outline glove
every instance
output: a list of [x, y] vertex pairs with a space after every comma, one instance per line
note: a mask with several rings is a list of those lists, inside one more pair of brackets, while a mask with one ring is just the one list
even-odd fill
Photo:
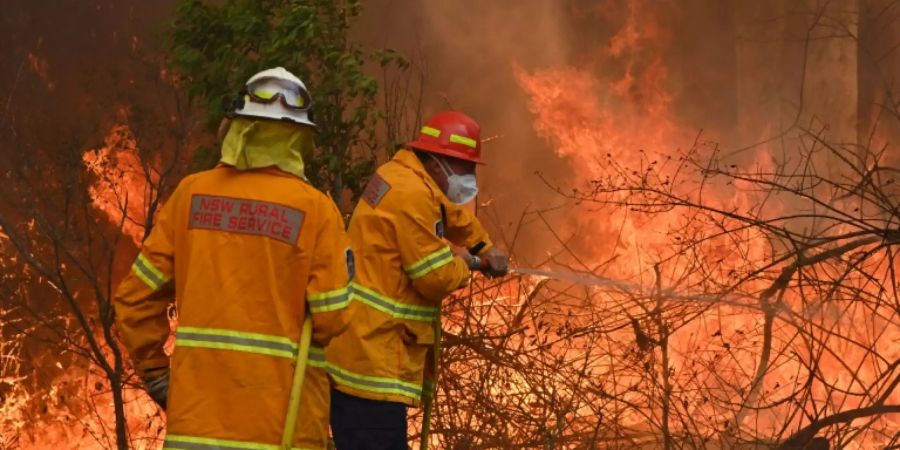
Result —
[[482, 257], [486, 262], [486, 269], [482, 270], [488, 277], [501, 277], [507, 275], [509, 268], [509, 257], [504, 253], [495, 247], [493, 247]]
[[469, 269], [473, 271], [480, 270], [480, 266], [481, 262], [480, 258], [470, 254], [465, 248], [460, 248], [455, 250], [454, 251], [454, 255], [462, 259], [466, 264]]
[[165, 369], [162, 374], [151, 378], [149, 377], [143, 379], [148, 393], [152, 400], [159, 405], [160, 408], [165, 411], [167, 406], [167, 399], [169, 383], [169, 369]]

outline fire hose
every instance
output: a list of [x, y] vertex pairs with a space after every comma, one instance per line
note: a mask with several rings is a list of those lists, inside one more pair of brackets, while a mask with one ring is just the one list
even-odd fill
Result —
[[[507, 273], [547, 278], [562, 281], [566, 281], [586, 286], [605, 286], [622, 291], [639, 292], [646, 290], [642, 286], [616, 279], [592, 275], [567, 272], [557, 272], [534, 268], [517, 267], [509, 269]], [[432, 350], [434, 354], [434, 384], [425, 395], [423, 400], [424, 410], [420, 449], [427, 450], [430, 431], [430, 423], [433, 413], [432, 411], [437, 393], [437, 385], [440, 351], [440, 340], [441, 336], [440, 315], [435, 323], [435, 343]], [[713, 303], [730, 303], [720, 296], [712, 295], [689, 295], [670, 289], [663, 289], [653, 294], [684, 301], [695, 301]], [[476, 246], [469, 250], [472, 256], [468, 262], [470, 270], [489, 274], [491, 270], [488, 260], [474, 255], [481, 250], [482, 246]], [[737, 306], [752, 307], [752, 305], [732, 303]]]
[[[547, 278], [562, 281], [566, 281], [586, 286], [607, 286], [621, 291], [636, 292], [644, 291], [644, 287], [617, 279], [579, 273], [550, 271], [536, 268], [518, 267], [509, 269], [507, 273]], [[434, 355], [434, 375], [433, 386], [429, 386], [429, 392], [425, 393], [423, 401], [424, 410], [421, 437], [420, 449], [427, 450], [430, 431], [430, 424], [435, 400], [437, 393], [437, 385], [439, 365], [441, 330], [439, 314], [435, 324], [435, 342], [432, 350]], [[717, 302], [729, 303], [720, 296], [710, 295], [689, 295], [670, 289], [662, 289], [654, 294], [669, 298], [686, 301]], [[469, 250], [472, 255], [468, 262], [470, 270], [477, 271], [490, 275], [491, 268], [487, 259], [476, 256], [485, 245], [480, 243]], [[736, 303], [734, 305], [747, 307], [752, 305]]]
[[292, 447], [300, 404], [300, 400], [311, 343], [312, 327], [311, 315], [307, 312], [306, 317], [302, 328], [300, 341], [297, 354], [289, 400], [288, 410], [286, 415], [281, 447], [284, 450], [290, 450]]
[[[432, 349], [434, 365], [433, 370], [434, 378], [433, 383], [423, 395], [423, 417], [420, 446], [420, 450], [427, 450], [432, 415], [437, 392], [441, 346], [441, 329], [440, 312], [434, 324], [434, 344]], [[537, 276], [578, 283], [584, 285], [596, 286], [601, 285], [608, 285], [620, 288], [631, 288], [627, 284], [616, 280], [594, 276], [554, 272], [531, 268], [513, 268], [508, 272], [524, 275]], [[469, 250], [471, 257], [468, 262], [469, 269], [487, 274], [492, 270], [487, 259], [477, 256], [483, 247], [484, 243], [480, 243]]]

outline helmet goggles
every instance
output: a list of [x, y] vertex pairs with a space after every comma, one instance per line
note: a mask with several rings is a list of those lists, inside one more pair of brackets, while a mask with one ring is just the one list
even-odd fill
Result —
[[312, 105], [311, 97], [307, 90], [301, 86], [292, 82], [272, 77], [264, 77], [247, 84], [241, 93], [249, 101], [264, 104], [269, 104], [279, 101], [284, 108], [300, 111], [309, 111]]

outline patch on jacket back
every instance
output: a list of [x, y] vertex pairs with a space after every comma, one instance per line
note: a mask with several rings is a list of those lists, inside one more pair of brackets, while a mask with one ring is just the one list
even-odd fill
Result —
[[269, 202], [254, 200], [196, 194], [192, 196], [189, 229], [203, 229], [262, 236], [291, 244], [296, 244], [302, 227], [305, 215], [303, 211], [279, 204]]
[[362, 199], [373, 208], [377, 207], [377, 206], [392, 187], [382, 178], [376, 173], [370, 180], [362, 195]]

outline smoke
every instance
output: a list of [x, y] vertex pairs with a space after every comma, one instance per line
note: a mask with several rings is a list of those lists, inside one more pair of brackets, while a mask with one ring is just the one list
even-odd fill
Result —
[[[359, 37], [370, 45], [393, 48], [426, 62], [425, 115], [447, 108], [461, 109], [479, 120], [486, 135], [500, 137], [484, 146], [488, 165], [481, 170], [482, 200], [490, 200], [490, 207], [479, 212], [499, 233], [512, 234], [522, 211], [554, 207], [566, 203], [549, 186], [582, 187], [608, 153], [631, 160], [641, 150], [669, 153], [692, 146], [695, 136], [717, 143], [738, 164], [755, 164], [760, 143], [777, 139], [787, 152], [795, 151], [795, 136], [784, 134], [793, 125], [824, 127], [833, 141], [855, 143], [863, 137], [857, 134], [860, 81], [867, 72], [858, 70], [856, 35], [861, 12], [859, 2], [806, 0], [799, 2], [779, 0], [749, 2], [706, 0], [664, 1], [630, 0], [605, 1], [570, 0], [557, 2], [500, 0], [488, 2], [441, 0], [426, 3], [398, 0], [367, 1]], [[552, 225], [576, 234], [595, 232], [571, 223], [572, 209], [557, 210]], [[564, 125], [578, 135], [564, 136], [549, 130]], [[548, 249], [518, 248], [534, 257]], [[870, 1], [863, 7], [882, 12], [878, 19], [883, 22], [885, 13]]]
[[490, 140], [482, 147], [487, 164], [480, 169], [479, 180], [482, 190], [479, 201], [490, 206], [479, 208], [479, 214], [496, 235], [512, 235], [523, 210], [545, 208], [562, 202], [538, 179], [537, 170], [558, 181], [571, 174], [567, 164], [555, 156], [548, 143], [533, 132], [534, 117], [528, 109], [529, 98], [517, 83], [516, 71], [564, 65], [574, 57], [566, 30], [569, 11], [562, 3], [536, 0], [520, 1], [464, 2], [445, 0], [424, 3], [412, 1], [377, 0], [366, 3], [359, 34], [361, 40], [375, 46], [394, 48], [411, 58], [415, 70], [424, 70], [425, 80], [423, 111], [425, 117], [445, 109], [460, 109], [475, 118], [482, 127], [482, 136]]
[[[123, 109], [145, 139], [141, 144], [151, 155], [171, 138], [151, 125], [147, 111], [165, 109], [170, 99], [160, 89], [159, 62], [144, 58], [163, 45], [161, 31], [174, 3], [125, 1], [76, 2], [64, 5], [50, 1], [6, 1], [0, 12], [0, 153], [6, 183], [0, 206], [0, 213], [19, 228], [32, 230], [26, 236], [41, 236], [42, 229], [29, 216], [39, 214], [51, 226], [69, 219], [72, 224], [71, 236], [84, 236], [66, 199], [82, 199], [73, 187], [85, 169], [82, 158], [87, 150], [104, 147], [104, 136], [122, 126]], [[22, 266], [21, 257], [4, 244], [0, 249], [4, 293], [0, 305], [0, 337], [4, 363], [0, 367], [0, 448], [110, 448], [109, 426], [113, 412], [108, 380], [80, 351], [88, 348], [78, 324], [59, 293], [44, 278]], [[138, 390], [128, 389], [128, 407], [134, 439], [158, 434], [155, 408]], [[61, 264], [71, 283], [68, 287], [85, 311], [94, 311], [93, 294], [87, 287], [88, 282], [66, 270], [69, 266]], [[124, 256], [116, 262], [119, 273], [128, 269]], [[35, 254], [43, 251], [42, 242], [34, 241]], [[123, 239], [122, 251], [126, 245], [133, 248], [132, 239]], [[134, 444], [137, 449], [152, 446], [152, 442]], [[74, 237], [69, 240], [73, 248], [80, 242]], [[81, 240], [89, 248], [91, 240]], [[92, 328], [99, 325], [89, 318]], [[92, 192], [99, 197], [107, 192]]]
[[[597, 234], [599, 223], [579, 223], [568, 202], [551, 188], [574, 188], [588, 181], [592, 166], [600, 166], [607, 153], [634, 154], [648, 145], [661, 143], [678, 124], [672, 123], [674, 103], [687, 112], [684, 129], [697, 130], [706, 117], [716, 117], [716, 126], [730, 117], [719, 110], [734, 110], [733, 104], [710, 108], [706, 106], [729, 96], [718, 95], [733, 77], [715, 68], [698, 71], [690, 61], [715, 58], [723, 50], [713, 44], [703, 51], [715, 56], [703, 57], [689, 50], [699, 41], [717, 41], [698, 34], [682, 38], [677, 28], [695, 30], [697, 18], [684, 19], [672, 2], [516, 1], [471, 2], [433, 1], [424, 6], [417, 2], [384, 0], [368, 3], [362, 34], [364, 41], [397, 49], [408, 55], [422, 55], [427, 62], [424, 115], [449, 107], [466, 111], [480, 122], [484, 135], [499, 137], [484, 146], [488, 165], [481, 170], [482, 200], [490, 200], [490, 207], [479, 211], [499, 235], [514, 235], [523, 211], [554, 209], [546, 215], [551, 226], [566, 240], [566, 234]], [[536, 261], [554, 249], [543, 245], [554, 241], [540, 226], [525, 231], [529, 245], [517, 244], [518, 256]], [[714, 20], [722, 13], [719, 1], [693, 5], [698, 12], [712, 10], [709, 28], [727, 28]], [[688, 142], [665, 142], [668, 151]], [[686, 102], [679, 95], [688, 90], [693, 94]], [[568, 131], [561, 136], [562, 121]]]
[[[496, 237], [516, 235], [523, 212], [545, 210], [546, 224], [530, 214], [514, 247], [522, 265], [536, 264], [556, 248], [554, 233], [586, 252], [613, 252], [655, 242], [652, 234], [637, 234], [638, 222], [620, 228], [621, 218], [573, 204], [552, 189], [580, 187], [601, 173], [609, 157], [632, 165], [646, 153], [667, 153], [690, 146], [699, 131], [731, 152], [777, 137], [795, 123], [825, 128], [831, 139], [852, 144], [867, 141], [884, 105], [898, 103], [889, 88], [900, 81], [900, 59], [897, 50], [899, 8], [889, 6], [889, 0], [762, 0], [757, 2], [708, 0], [491, 0], [367, 0], [356, 35], [368, 47], [394, 48], [410, 58], [425, 80], [422, 100], [425, 116], [447, 108], [462, 110], [478, 120], [488, 141], [483, 148], [488, 165], [479, 170], [482, 189], [480, 215]], [[131, 0], [77, 2], [61, 7], [57, 1], [12, 0], [0, 12], [0, 137], [17, 135], [20, 142], [34, 142], [33, 149], [5, 145], [0, 152], [23, 152], [79, 146], [83, 150], [102, 147], [102, 137], [115, 128], [122, 104], [140, 107], [156, 102], [144, 70], [134, 59], [135, 48], [159, 46], [176, 1], [139, 2]], [[757, 164], [759, 152], [734, 152], [735, 163]], [[864, 51], [855, 44], [855, 36], [872, 47]], [[76, 135], [79, 143], [61, 142], [62, 137]], [[900, 137], [896, 129], [878, 142]], [[653, 223], [658, 229], [678, 223]]]
[[[546, 83], [533, 92], [522, 87], [522, 77], [538, 77], [564, 87], [566, 72], [587, 81], [567, 95], [593, 103], [591, 115], [610, 115], [609, 125], [628, 129], [628, 139], [613, 139], [622, 155], [662, 144], [654, 151], [667, 152], [690, 145], [698, 132], [732, 150], [772, 137], [795, 121], [802, 106], [808, 113], [799, 120], [845, 124], [831, 129], [852, 142], [856, 137], [855, 54], [835, 30], [852, 31], [852, 2], [827, 2], [831, 28], [816, 31], [822, 39], [811, 49], [809, 90], [849, 92], [839, 96], [807, 95], [801, 106], [800, 89], [803, 80], [803, 38], [820, 2], [687, 0], [683, 1], [497, 0], [489, 2], [438, 0], [425, 3], [408, 0], [367, 0], [356, 36], [368, 47], [396, 48], [413, 60], [413, 70], [424, 71], [423, 107], [425, 115], [449, 108], [465, 111], [481, 123], [484, 135], [492, 139], [484, 146], [488, 165], [481, 170], [482, 203], [490, 205], [478, 211], [497, 234], [512, 234], [523, 211], [557, 207], [566, 202], [549, 186], [574, 187], [585, 181], [578, 169], [599, 162], [573, 158], [574, 150], [566, 152], [534, 122], [541, 116], [564, 116], [574, 105], [564, 98], [535, 104], [536, 95], [549, 101]], [[24, 62], [28, 82], [41, 83], [44, 94], [32, 106], [13, 96], [20, 117], [33, 116], [38, 122], [49, 107], [95, 123], [97, 139], [116, 124], [92, 106], [105, 85], [126, 83], [140, 77], [129, 55], [132, 46], [160, 46], [166, 22], [177, 2], [154, 3], [95, 1], [62, 10], [54, 2], [13, 2], [0, 17], [7, 38], [0, 45], [0, 80], [13, 87], [17, 64]], [[664, 126], [678, 131], [679, 136], [661, 144], [644, 135], [658, 136]], [[570, 210], [552, 212], [554, 225], [569, 221]], [[589, 148], [584, 151], [602, 156], [607, 152]], [[665, 115], [651, 106], [666, 105]], [[649, 118], [664, 118], [666, 123], [653, 123]], [[753, 161], [751, 153], [742, 160]]]
[[[424, 109], [426, 115], [448, 107], [466, 111], [478, 120], [490, 141], [484, 148], [489, 165], [482, 170], [483, 200], [492, 206], [482, 212], [499, 230], [510, 231], [522, 211], [559, 205], [561, 199], [534, 173], [538, 170], [551, 185], [571, 186], [576, 171], [569, 156], [560, 153], [551, 139], [535, 130], [534, 120], [545, 111], [533, 111], [533, 95], [520, 86], [521, 75], [550, 76], [553, 70], [576, 72], [592, 80], [593, 90], [578, 93], [599, 100], [596, 107], [629, 123], [654, 112], [641, 109], [654, 101], [640, 96], [669, 95], [672, 125], [691, 137], [700, 132], [728, 148], [739, 149], [774, 136], [795, 122], [829, 125], [831, 132], [847, 143], [866, 139], [880, 110], [874, 103], [891, 101], [880, 86], [889, 86], [897, 79], [897, 54], [889, 52], [896, 27], [885, 26], [898, 14], [886, 0], [848, 1], [803, 1], [767, 0], [755, 2], [704, 0], [664, 1], [525, 0], [453, 1], [371, 0], [364, 3], [364, 16], [357, 29], [358, 37], [369, 47], [397, 48], [425, 72]], [[19, 122], [31, 120], [34, 126], [49, 127], [46, 110], [65, 111], [58, 122], [93, 122], [98, 138], [115, 124], [93, 105], [108, 92], [103, 85], [132, 82], [140, 76], [129, 56], [134, 46], [160, 46], [165, 28], [176, 2], [93, 1], [62, 8], [53, 1], [10, 1], [0, 14], [4, 38], [0, 42], [0, 78]], [[664, 92], [632, 92], [632, 109], [610, 101], [609, 89], [633, 77], [648, 76], [660, 68], [665, 69]], [[872, 51], [856, 52], [853, 35], [874, 46]], [[644, 40], [617, 54], [615, 49], [637, 36]], [[687, 140], [669, 142], [664, 151], [691, 145]], [[816, 18], [824, 18], [823, 27], [810, 28]], [[804, 41], [808, 34], [815, 39], [808, 49]]]

